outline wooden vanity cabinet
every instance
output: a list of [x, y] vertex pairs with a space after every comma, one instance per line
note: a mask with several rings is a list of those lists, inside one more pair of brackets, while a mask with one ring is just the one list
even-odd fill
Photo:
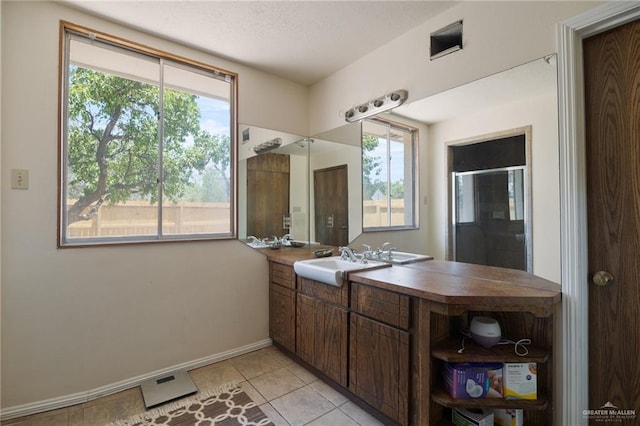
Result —
[[[419, 368], [430, 370], [422, 372], [423, 377], [431, 377], [426, 384], [429, 388], [431, 404], [426, 404], [421, 408], [429, 411], [429, 415], [422, 417], [428, 419], [428, 424], [440, 424], [451, 417], [450, 409], [457, 408], [477, 409], [490, 408], [524, 409], [524, 426], [549, 425], [554, 424], [552, 405], [553, 362], [552, 349], [554, 338], [554, 309], [533, 309], [528, 313], [525, 306], [515, 311], [501, 306], [465, 307], [446, 307], [442, 305], [426, 302], [429, 327], [430, 343], [422, 342], [422, 350], [431, 352], [431, 362]], [[537, 400], [497, 399], [454, 399], [444, 389], [441, 374], [444, 362], [457, 363], [474, 362], [487, 363], [491, 362], [508, 363], [536, 363], [537, 371]], [[514, 354], [514, 345], [499, 345], [489, 349], [483, 348], [469, 339], [465, 343], [464, 351], [461, 351], [463, 337], [457, 331], [466, 327], [473, 316], [488, 316], [497, 319], [501, 326], [502, 334], [513, 340], [528, 338], [536, 345], [528, 345], [528, 355], [520, 356]]]
[[296, 341], [297, 355], [302, 359], [342, 386], [347, 387], [348, 333], [348, 284], [339, 288], [304, 278], [298, 277], [298, 287], [296, 314]]
[[409, 310], [410, 300], [408, 296], [356, 283], [351, 283], [351, 302], [349, 364], [349, 390], [385, 415], [402, 425], [409, 425], [410, 344], [409, 322]]
[[295, 316], [296, 310], [295, 275], [293, 267], [271, 261], [269, 264], [269, 274], [270, 278], [269, 289], [269, 327], [271, 339], [292, 352], [295, 352]]
[[[368, 405], [386, 423], [421, 426], [449, 424], [453, 408], [523, 408], [525, 426], [551, 425], [555, 422], [553, 349], [562, 296], [555, 284], [523, 272], [451, 262], [423, 262], [411, 267], [385, 268], [352, 274], [349, 282], [337, 287], [296, 276], [289, 260], [282, 263], [270, 260], [270, 335], [274, 342], [299, 358]], [[441, 371], [444, 362], [536, 362], [538, 398], [534, 400], [483, 399], [453, 399], [444, 389]], [[467, 340], [463, 352], [461, 330], [467, 330], [473, 316], [491, 316], [499, 321], [503, 335], [513, 340], [528, 338], [534, 343], [525, 357], [513, 354], [513, 345], [484, 349]]]

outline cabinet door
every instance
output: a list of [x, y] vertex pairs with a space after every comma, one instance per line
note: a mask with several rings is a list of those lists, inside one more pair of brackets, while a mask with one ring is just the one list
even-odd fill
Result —
[[410, 354], [409, 349], [409, 333], [366, 318], [360, 315], [352, 313], [350, 323], [350, 345], [349, 390], [392, 419], [403, 425], [408, 424], [408, 412], [409, 408], [408, 395], [410, 378], [409, 371]]
[[315, 343], [316, 363], [319, 369], [332, 379], [343, 386], [347, 385], [347, 373], [348, 345], [347, 335], [348, 329], [348, 315], [346, 310], [337, 306], [318, 301], [317, 303], [316, 316], [317, 329]]
[[296, 347], [298, 356], [339, 384], [346, 386], [347, 378], [347, 345], [348, 317], [347, 310], [327, 303], [315, 298], [298, 293], [297, 297], [296, 318]]
[[302, 359], [315, 367], [315, 333], [316, 327], [315, 323], [316, 299], [297, 293], [296, 318], [296, 354]]
[[295, 352], [295, 302], [295, 292], [289, 289], [276, 284], [271, 283], [270, 286], [269, 310], [270, 336], [272, 340], [280, 344], [290, 351]]

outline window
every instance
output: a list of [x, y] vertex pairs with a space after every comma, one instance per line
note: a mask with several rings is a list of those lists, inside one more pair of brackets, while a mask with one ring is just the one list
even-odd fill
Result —
[[415, 228], [416, 224], [415, 199], [416, 195], [415, 180], [415, 169], [416, 129], [377, 119], [363, 121], [362, 127], [363, 167], [363, 231]]
[[235, 195], [235, 93], [236, 75], [69, 24], [63, 23], [63, 59], [61, 68], [60, 217], [59, 246], [152, 241], [233, 238], [236, 230]]

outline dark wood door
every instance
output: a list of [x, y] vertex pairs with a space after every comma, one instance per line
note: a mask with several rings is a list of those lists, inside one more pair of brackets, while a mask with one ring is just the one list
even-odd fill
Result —
[[283, 227], [283, 216], [289, 212], [289, 195], [290, 159], [288, 155], [266, 153], [247, 159], [247, 236], [251, 235], [261, 238], [269, 238], [273, 236], [281, 236], [289, 231]]
[[409, 394], [409, 333], [369, 319], [352, 312], [350, 322], [349, 389], [369, 404], [400, 424], [404, 425], [408, 424]]
[[[640, 20], [586, 39], [584, 43], [585, 98], [589, 267], [589, 320], [589, 409], [597, 409], [613, 405], [622, 410], [637, 410], [638, 418], [623, 418], [623, 424], [638, 424], [640, 420], [640, 275]], [[597, 271], [604, 271], [613, 277], [613, 282], [607, 283], [605, 274]], [[594, 284], [593, 278], [600, 278], [601, 285]], [[591, 423], [596, 424], [598, 419], [592, 419]]]
[[349, 242], [348, 222], [349, 218], [348, 201], [348, 174], [346, 165], [345, 165], [314, 171], [314, 197], [315, 219], [315, 239], [322, 244], [337, 246], [346, 246]]

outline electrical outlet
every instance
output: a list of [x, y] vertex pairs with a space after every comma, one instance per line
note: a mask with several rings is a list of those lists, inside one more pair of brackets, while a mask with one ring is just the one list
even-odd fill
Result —
[[27, 169], [11, 169], [11, 189], [28, 189], [29, 185], [29, 173]]

